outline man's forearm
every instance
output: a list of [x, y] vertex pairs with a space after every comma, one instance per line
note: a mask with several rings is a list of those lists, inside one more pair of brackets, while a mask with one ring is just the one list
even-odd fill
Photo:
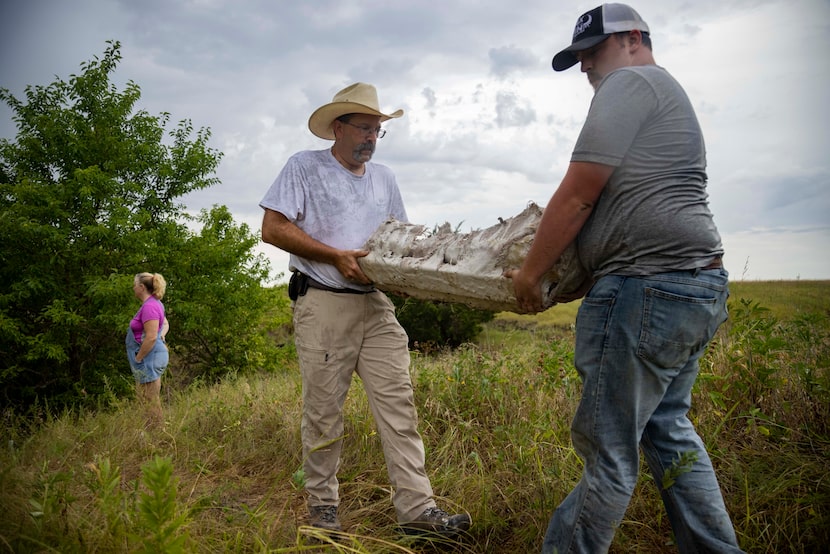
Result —
[[266, 211], [263, 222], [262, 231], [262, 240], [296, 256], [319, 262], [333, 264], [336, 256], [337, 250], [314, 239], [308, 235], [282, 215], [276, 212]]
[[558, 197], [555, 193], [544, 212], [530, 249], [521, 269], [536, 283], [552, 268], [565, 250], [575, 239], [593, 209], [593, 204], [587, 204], [572, 197], [566, 198]]

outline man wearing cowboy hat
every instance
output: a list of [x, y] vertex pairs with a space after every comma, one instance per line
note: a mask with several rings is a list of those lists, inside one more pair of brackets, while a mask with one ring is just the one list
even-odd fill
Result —
[[295, 340], [303, 382], [303, 411], [301, 429], [306, 487], [311, 525], [329, 531], [341, 531], [338, 515], [339, 496], [337, 476], [344, 432], [342, 408], [355, 371], [361, 377], [381, 440], [391, 483], [394, 488], [393, 502], [401, 529], [408, 534], [454, 535], [469, 528], [471, 521], [468, 514], [451, 515], [437, 507], [425, 468], [425, 450], [417, 428], [417, 417], [409, 371], [408, 337], [396, 318], [393, 305], [385, 294], [375, 289], [358, 264], [358, 259], [369, 254], [361, 247], [378, 226], [390, 217], [407, 222], [407, 216], [393, 172], [387, 167], [370, 161], [378, 139], [386, 134], [379, 123], [404, 115], [402, 109], [388, 114], [381, 111], [374, 86], [358, 82], [342, 90], [310, 116], [308, 127], [315, 136], [335, 142], [329, 149], [299, 152], [290, 158], [260, 203], [265, 212], [262, 228], [262, 240], [290, 253], [291, 280], [288, 292], [294, 303]]

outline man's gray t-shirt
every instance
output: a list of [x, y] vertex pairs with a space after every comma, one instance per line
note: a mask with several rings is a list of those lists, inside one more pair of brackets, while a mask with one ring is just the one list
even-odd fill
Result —
[[[390, 218], [408, 222], [407, 216], [396, 180], [391, 169], [381, 164], [366, 162], [364, 175], [358, 177], [346, 169], [335, 159], [330, 149], [315, 151], [303, 151], [293, 155], [288, 161], [261, 201], [260, 206], [280, 213], [315, 240], [338, 249], [349, 250], [362, 248], [369, 237], [383, 222]], [[292, 270], [296, 269], [329, 287], [367, 290], [372, 289], [346, 280], [333, 265], [313, 261], [291, 254], [289, 263]]]
[[607, 75], [596, 92], [570, 161], [600, 163], [616, 167], [604, 189], [590, 217], [578, 235], [577, 244], [582, 263], [597, 278], [607, 274], [644, 275], [702, 267], [723, 253], [721, 240], [708, 205], [705, 147], [700, 127], [689, 99], [677, 81], [664, 68], [654, 65], [621, 68]]

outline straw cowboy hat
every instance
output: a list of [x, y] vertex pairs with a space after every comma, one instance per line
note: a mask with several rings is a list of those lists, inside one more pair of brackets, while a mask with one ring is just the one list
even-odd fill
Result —
[[331, 125], [335, 119], [347, 114], [356, 113], [380, 116], [380, 122], [403, 116], [404, 111], [399, 109], [389, 115], [380, 111], [376, 89], [371, 85], [363, 83], [355, 83], [343, 89], [335, 94], [331, 103], [326, 104], [317, 109], [309, 118], [308, 126], [312, 133], [320, 138], [332, 140], [336, 138]]

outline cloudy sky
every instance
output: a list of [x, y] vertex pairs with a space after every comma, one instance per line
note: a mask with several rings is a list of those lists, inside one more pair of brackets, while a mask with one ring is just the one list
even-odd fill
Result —
[[[218, 203], [228, 206], [235, 218], [258, 231], [263, 213], [257, 204], [287, 159], [297, 150], [326, 148], [330, 143], [313, 137], [306, 127], [309, 114], [355, 80], [377, 85], [382, 109], [405, 109], [405, 117], [388, 123], [374, 160], [395, 169], [411, 221], [431, 226], [448, 222], [466, 232], [517, 214], [531, 201], [544, 205], [560, 182], [593, 92], [577, 68], [557, 74], [550, 67], [551, 55], [569, 43], [576, 17], [597, 5], [595, 1], [524, 0], [520, 2], [485, 0], [3, 0], [0, 4], [0, 85], [22, 99], [25, 85], [45, 85], [80, 71], [80, 64], [104, 53], [107, 39], [120, 40], [123, 59], [113, 79], [120, 88], [130, 79], [141, 87], [140, 107], [153, 114], [168, 111], [174, 123], [185, 118], [212, 131], [211, 146], [225, 154], [217, 175], [222, 183], [184, 199], [193, 212]], [[830, 100], [830, 0], [641, 0], [632, 4], [651, 26], [656, 62], [669, 70], [685, 87], [696, 108], [707, 142], [710, 203], [726, 247], [725, 261], [733, 279], [830, 279]], [[14, 138], [15, 130], [8, 107], [0, 105], [0, 136]], [[286, 272], [287, 255], [263, 244], [276, 272]]]

